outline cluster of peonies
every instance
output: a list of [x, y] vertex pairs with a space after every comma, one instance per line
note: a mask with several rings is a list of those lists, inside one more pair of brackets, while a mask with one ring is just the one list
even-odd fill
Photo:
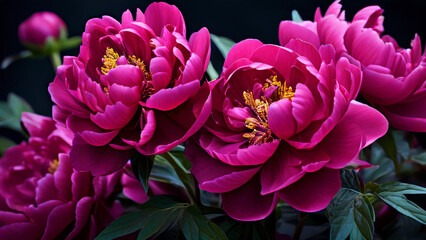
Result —
[[[191, 171], [198, 181], [200, 189], [221, 194], [223, 208], [232, 218], [248, 221], [263, 219], [273, 211], [280, 199], [300, 211], [311, 212], [324, 209], [340, 188], [340, 170], [350, 164], [357, 166], [369, 164], [359, 160], [359, 151], [387, 133], [388, 121], [394, 127], [410, 131], [426, 132], [426, 58], [422, 51], [419, 36], [415, 37], [411, 49], [401, 49], [390, 36], [379, 37], [383, 31], [382, 9], [374, 5], [360, 10], [350, 22], [346, 22], [338, 0], [330, 6], [323, 17], [318, 9], [314, 21], [293, 22], [284, 20], [279, 27], [280, 46], [265, 44], [252, 38], [238, 43], [228, 53], [219, 79], [209, 82], [204, 77], [210, 58], [210, 38], [208, 30], [204, 28], [187, 38], [185, 24], [181, 13], [176, 7], [165, 3], [152, 3], [143, 14], [139, 9], [134, 19], [129, 11], [123, 13], [121, 23], [108, 16], [87, 21], [79, 57], [65, 57], [63, 65], [57, 69], [57, 76], [48, 88], [55, 105], [52, 112], [54, 120], [24, 113], [22, 121], [30, 136], [29, 142], [9, 149], [0, 162], [0, 238], [9, 238], [19, 233], [26, 239], [50, 239], [60, 236], [92, 238], [124, 211], [114, 197], [120, 190], [140, 204], [148, 199], [137, 181], [122, 170], [133, 150], [145, 155], [163, 154], [187, 140], [185, 154], [192, 163]], [[154, 193], [166, 193], [161, 183], [150, 182]], [[355, 101], [359, 94], [372, 106]]]
[[58, 238], [75, 239], [92, 239], [115, 219], [124, 213], [124, 209], [114, 196], [121, 191], [120, 183], [121, 172], [105, 176], [93, 177], [89, 172], [78, 172], [73, 169], [68, 155], [72, 141], [73, 134], [63, 127], [55, 126], [55, 122], [49, 118], [29, 113], [23, 113], [21, 120], [30, 137], [28, 141], [7, 150], [0, 162], [0, 239], [54, 239]]

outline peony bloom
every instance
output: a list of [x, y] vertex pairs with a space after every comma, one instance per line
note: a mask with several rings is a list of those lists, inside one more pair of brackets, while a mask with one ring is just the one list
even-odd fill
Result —
[[426, 57], [422, 50], [420, 38], [417, 34], [411, 43], [412, 49], [404, 49], [400, 48], [394, 39], [389, 36], [380, 37], [378, 33], [357, 23], [348, 28], [345, 35], [344, 42], [347, 49], [347, 53], [362, 64], [363, 78], [362, 88], [360, 92], [364, 99], [381, 111], [387, 118], [391, 126], [403, 130], [417, 132], [426, 132]]
[[51, 37], [56, 40], [60, 38], [61, 31], [66, 31], [66, 25], [60, 17], [54, 13], [50, 12], [37, 12], [32, 15], [27, 19], [19, 25], [18, 33], [20, 41], [25, 44], [29, 44], [37, 46], [43, 46], [48, 38]]
[[351, 22], [345, 21], [345, 12], [341, 10], [342, 6], [337, 0], [328, 9], [323, 17], [317, 8], [314, 22], [308, 21], [297, 23], [290, 21], [282, 21], [279, 28], [279, 37], [280, 43], [283, 47], [293, 39], [299, 39], [310, 42], [318, 49], [321, 45], [330, 44], [336, 49], [337, 57], [344, 56], [356, 64], [360, 62], [363, 75], [361, 94], [365, 100], [378, 109], [386, 116], [392, 126], [403, 130], [419, 132], [426, 132], [426, 93], [425, 89], [426, 77], [426, 58], [422, 51], [420, 38], [416, 35], [412, 43], [412, 49], [401, 49], [391, 36], [380, 37], [383, 31], [383, 10], [378, 6], [368, 6], [357, 12]]
[[106, 15], [101, 19], [92, 19], [87, 22], [79, 57], [65, 57], [63, 65], [58, 68], [56, 79], [49, 85], [49, 91], [54, 102], [53, 118], [73, 131], [75, 136], [70, 156], [74, 168], [80, 171], [90, 171], [95, 175], [105, 175], [121, 169], [127, 163], [131, 149], [136, 149], [141, 153], [147, 155], [164, 153], [181, 143], [200, 129], [206, 120], [211, 109], [208, 99], [210, 92], [208, 84], [202, 84], [204, 73], [208, 65], [210, 53], [210, 38], [208, 30], [204, 28], [193, 34], [187, 42], [184, 20], [179, 10], [174, 6], [163, 3], [152, 3], [143, 14], [139, 9], [134, 20], [129, 10], [123, 13], [121, 23]]
[[361, 70], [344, 57], [335, 62], [335, 51], [331, 45], [320, 46], [317, 50], [313, 44], [297, 39], [289, 42], [285, 47], [263, 44], [256, 40], [245, 40], [235, 45], [230, 51], [225, 61], [222, 75], [218, 80], [211, 82], [212, 96], [212, 112], [207, 122], [200, 132], [186, 146], [186, 154], [193, 165], [192, 172], [198, 180], [200, 188], [212, 192], [221, 193], [223, 208], [234, 219], [251, 221], [264, 218], [272, 212], [280, 198], [299, 211], [312, 212], [325, 208], [340, 188], [340, 169], [353, 162], [357, 162], [360, 150], [386, 133], [388, 126], [386, 119], [375, 109], [355, 101], [361, 82]]
[[30, 136], [28, 143], [23, 143], [8, 149], [0, 160], [0, 239], [92, 239], [124, 212], [120, 203], [111, 198], [116, 194], [119, 187], [121, 173], [102, 177], [94, 177], [89, 173], [73, 171], [68, 154], [73, 135], [64, 128], [55, 126], [55, 122], [49, 118], [29, 113], [22, 113], [22, 122]]

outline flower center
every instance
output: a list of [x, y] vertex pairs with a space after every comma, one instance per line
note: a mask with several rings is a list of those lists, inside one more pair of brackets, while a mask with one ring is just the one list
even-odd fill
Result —
[[269, 128], [267, 118], [267, 114], [270, 104], [276, 101], [286, 98], [292, 101], [294, 96], [294, 92], [291, 86], [287, 87], [285, 81], [283, 85], [282, 82], [277, 80], [277, 76], [275, 75], [266, 80], [262, 88], [264, 92], [272, 87], [276, 89], [271, 93], [269, 97], [262, 96], [261, 99], [254, 99], [253, 93], [249, 91], [244, 91], [243, 96], [246, 104], [252, 111], [256, 117], [250, 117], [245, 120], [245, 127], [253, 131], [243, 134], [243, 137], [249, 139], [249, 145], [259, 145], [265, 143], [272, 142], [273, 140], [272, 132]]
[[57, 169], [59, 165], [59, 161], [56, 159], [55, 159], [51, 161], [50, 160], [49, 165], [48, 172], [52, 174], [54, 174], [54, 173]]
[[[152, 75], [147, 67], [142, 60], [134, 55], [124, 56], [122, 59], [119, 54], [112, 48], [107, 47], [106, 52], [102, 59], [103, 65], [101, 68], [101, 72], [105, 75], [109, 73], [109, 71], [122, 64], [130, 64], [135, 66], [141, 69], [146, 79], [142, 82], [142, 100], [146, 100], [148, 97], [154, 93], [154, 89], [152, 83]], [[103, 87], [104, 92], [109, 95], [108, 87]]]

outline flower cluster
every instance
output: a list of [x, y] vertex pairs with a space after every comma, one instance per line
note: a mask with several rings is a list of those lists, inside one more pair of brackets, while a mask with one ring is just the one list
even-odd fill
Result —
[[176, 7], [163, 3], [152, 3], [143, 14], [139, 9], [134, 20], [130, 11], [123, 12], [121, 24], [111, 17], [105, 16], [101, 19], [92, 19], [87, 22], [79, 57], [65, 57], [63, 65], [58, 68], [55, 80], [50, 84], [49, 89], [52, 99], [56, 104], [53, 108], [53, 118], [74, 132], [75, 136], [70, 155], [73, 167], [80, 171], [90, 171], [95, 175], [109, 174], [122, 168], [128, 160], [131, 149], [137, 149], [141, 154], [149, 155], [167, 152], [199, 130], [207, 118], [210, 111], [208, 84], [203, 84], [203, 76], [209, 62], [210, 54], [210, 38], [208, 30], [204, 28], [186, 40], [186, 29], [182, 15]]
[[49, 118], [25, 112], [22, 116], [22, 122], [30, 137], [28, 141], [7, 150], [0, 161], [0, 239], [47, 239], [64, 238], [68, 239], [87, 238], [92, 239], [114, 220], [124, 212], [123, 206], [114, 198], [120, 188], [121, 173], [116, 173], [108, 176], [94, 177], [89, 172], [78, 172], [72, 169], [71, 163], [68, 155], [72, 141], [72, 133], [60, 126], [55, 126], [55, 122]]
[[[133, 204], [143, 209], [131, 216], [132, 226], [110, 236], [119, 237], [141, 229], [138, 239], [152, 238], [161, 235], [148, 227], [151, 220], [164, 217], [157, 231], [164, 231], [180, 224], [185, 237], [195, 234], [219, 233], [220, 227], [199, 221], [211, 221], [202, 215], [216, 206], [203, 207], [203, 190], [220, 195], [220, 207], [232, 218], [243, 221], [263, 220], [272, 213], [280, 200], [299, 211], [316, 212], [326, 208], [342, 187], [341, 171], [349, 166], [358, 169], [373, 166], [360, 157], [361, 151], [386, 134], [391, 126], [405, 131], [426, 132], [426, 54], [422, 52], [420, 37], [416, 35], [409, 50], [401, 48], [392, 37], [384, 35], [382, 8], [371, 5], [357, 12], [350, 22], [346, 20], [340, 2], [335, 1], [323, 16], [318, 8], [313, 21], [281, 21], [278, 33], [280, 45], [267, 44], [255, 39], [244, 40], [234, 45], [228, 52], [219, 78], [209, 82], [206, 72], [210, 61], [210, 33], [205, 27], [187, 38], [184, 19], [177, 7], [166, 3], [151, 3], [144, 12], [138, 9], [134, 17], [129, 10], [124, 12], [120, 22], [108, 16], [88, 20], [83, 35], [79, 55], [65, 57], [48, 89], [54, 104], [52, 111], [53, 119], [23, 112], [21, 122], [29, 137], [28, 141], [8, 149], [0, 160], [0, 239], [93, 239], [114, 220], [125, 213], [123, 195], [133, 200]], [[44, 13], [33, 17], [19, 28], [22, 42], [43, 45], [49, 37], [57, 39], [65, 24], [57, 16]], [[365, 197], [363, 181], [358, 179], [362, 189], [354, 194], [367, 209], [374, 212], [369, 198], [380, 197], [379, 193]], [[180, 202], [149, 203], [146, 209], [142, 205], [154, 195], [171, 195]], [[147, 214], [141, 223], [135, 224], [136, 214]], [[33, 26], [45, 21], [49, 27], [36, 30]], [[410, 193], [423, 191], [420, 187], [413, 190], [400, 190]], [[395, 148], [394, 161], [399, 164]]]

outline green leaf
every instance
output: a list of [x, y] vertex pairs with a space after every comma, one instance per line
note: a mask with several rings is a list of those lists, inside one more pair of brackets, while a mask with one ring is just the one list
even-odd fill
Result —
[[145, 155], [143, 155], [136, 151], [134, 151], [131, 155], [130, 157], [131, 163], [132, 168], [136, 178], [140, 181], [146, 193], [148, 192], [149, 186], [149, 177], [153, 166], [154, 160], [155, 159]]
[[176, 205], [176, 207], [167, 208], [158, 210], [153, 212], [149, 215], [145, 224], [141, 229], [138, 236], [137, 240], [143, 240], [147, 239], [155, 234], [160, 234], [166, 230], [175, 222], [179, 219], [183, 212], [185, 205], [178, 207], [180, 205]]
[[423, 224], [426, 224], [426, 211], [421, 208], [413, 202], [407, 199], [403, 194], [426, 194], [426, 188], [421, 187], [414, 185], [404, 183], [396, 182], [388, 182], [381, 185], [379, 190], [377, 194], [383, 201], [401, 213]]
[[411, 160], [412, 160], [418, 163], [423, 166], [426, 166], [426, 152], [424, 152], [420, 154], [411, 158]]
[[374, 167], [363, 169], [361, 170], [361, 174], [365, 182], [377, 181], [382, 179], [388, 176], [394, 175], [395, 173], [394, 168], [395, 170], [392, 160], [386, 157], [384, 151], [378, 144], [374, 143], [373, 143], [371, 147], [371, 157], [369, 162], [374, 165], [376, 165], [379, 167]]
[[[374, 210], [371, 204], [368, 200], [366, 196], [359, 192], [348, 188], [341, 188], [337, 194], [326, 208], [331, 225], [330, 235], [330, 239], [345, 239], [350, 235], [352, 239], [373, 239], [374, 227]], [[362, 236], [362, 238], [358, 237]]]
[[4, 127], [12, 129], [16, 131], [21, 132], [21, 128], [20, 121], [22, 112], [33, 112], [31, 106], [22, 98], [13, 93], [9, 93], [7, 100], [7, 103], [3, 102], [0, 102], [0, 127]]
[[216, 240], [227, 239], [226, 235], [222, 229], [203, 215], [200, 213], [199, 209], [194, 206], [189, 206], [186, 210], [183, 215], [181, 222], [182, 231], [186, 239], [201, 239]]
[[303, 20], [297, 10], [293, 10], [292, 13], [292, 21], [297, 22], [303, 22]]
[[213, 34], [210, 34], [213, 42], [217, 47], [224, 58], [226, 59], [226, 57], [229, 51], [235, 44], [235, 42], [229, 39], [229, 38], [217, 36]]
[[13, 63], [19, 60], [29, 58], [34, 56], [31, 51], [25, 50], [18, 53], [7, 57], [3, 59], [3, 60], [1, 63], [1, 69], [5, 69]]
[[153, 168], [151, 172], [150, 178], [153, 180], [166, 183], [172, 184], [184, 188], [183, 184], [175, 172], [166, 159], [159, 155], [157, 155], [156, 154]]
[[97, 240], [106, 240], [115, 239], [122, 236], [135, 232], [143, 227], [147, 222], [149, 214], [156, 210], [154, 209], [143, 209], [130, 212], [120, 217], [114, 221], [103, 231], [94, 239]]
[[3, 156], [4, 152], [9, 148], [15, 145], [15, 143], [9, 139], [0, 136], [0, 157]]
[[393, 162], [396, 170], [398, 173], [400, 166], [397, 155], [397, 149], [394, 136], [393, 135], [391, 130], [388, 130], [388, 131], [384, 136], [377, 140], [377, 143], [382, 147], [386, 154]]
[[219, 76], [219, 75], [215, 69], [212, 63], [213, 62], [210, 62], [206, 71], [209, 76], [210, 80], [214, 80], [218, 78]]
[[360, 192], [364, 188], [364, 184], [361, 179], [358, 172], [354, 170], [342, 169], [341, 170], [341, 177], [342, 187], [346, 188], [353, 189]]

